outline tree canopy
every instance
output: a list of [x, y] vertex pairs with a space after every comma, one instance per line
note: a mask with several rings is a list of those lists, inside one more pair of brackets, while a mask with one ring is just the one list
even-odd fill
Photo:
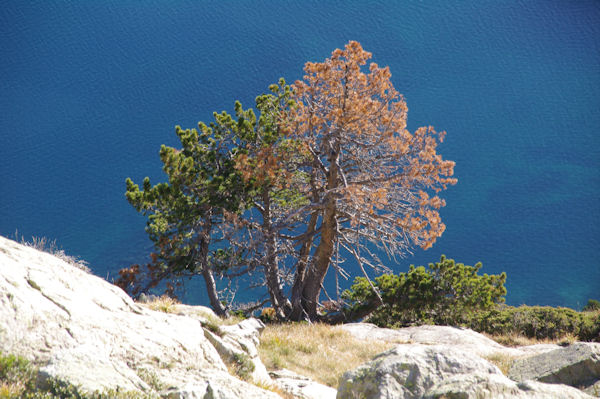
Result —
[[[198, 129], [175, 129], [183, 148], [162, 147], [160, 153], [169, 182], [152, 186], [147, 178], [141, 188], [127, 179], [127, 200], [139, 211], [148, 216], [147, 230], [156, 247], [143, 290], [170, 278], [201, 274], [205, 280], [212, 306], [221, 314], [227, 311], [215, 284], [215, 274], [230, 281], [251, 272], [252, 281], [266, 287], [266, 296], [279, 319], [316, 320], [324, 316], [320, 309], [325, 276], [332, 267], [336, 277], [349, 277], [346, 268], [349, 261], [357, 264], [366, 278], [368, 269], [389, 270], [382, 257], [394, 258], [403, 255], [413, 247], [430, 248], [445, 229], [438, 210], [446, 204], [437, 194], [457, 181], [453, 176], [454, 162], [442, 159], [436, 147], [445, 137], [430, 126], [419, 128], [413, 134], [406, 129], [407, 107], [403, 98], [392, 86], [390, 68], [367, 62], [372, 56], [357, 42], [349, 42], [344, 49], [337, 49], [323, 63], [306, 62], [304, 78], [289, 86], [282, 80], [256, 99], [258, 118], [252, 109], [244, 110], [238, 101], [235, 105], [235, 115], [215, 113], [209, 126], [199, 122]], [[140, 266], [121, 271], [121, 286], [141, 290]]]

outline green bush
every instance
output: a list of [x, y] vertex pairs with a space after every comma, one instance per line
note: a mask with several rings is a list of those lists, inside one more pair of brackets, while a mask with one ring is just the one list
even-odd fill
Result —
[[[407, 273], [393, 274], [386, 274], [376, 278], [374, 284], [383, 302], [369, 317], [369, 321], [380, 326], [391, 327], [425, 324], [461, 325], [469, 322], [477, 312], [493, 309], [496, 305], [504, 302], [506, 274], [494, 275], [477, 275], [482, 266], [480, 262], [473, 266], [468, 266], [442, 256], [439, 263], [429, 264], [428, 268], [411, 266]], [[367, 279], [359, 277], [355, 281], [351, 289], [344, 292], [343, 297], [349, 305], [349, 313], [361, 314], [361, 308], [371, 306], [377, 301], [377, 297]]]
[[47, 380], [44, 388], [40, 388], [36, 386], [36, 382], [38, 370], [31, 362], [24, 358], [10, 354], [6, 355], [0, 353], [0, 399], [150, 399], [158, 396], [139, 392], [121, 392], [113, 390], [109, 390], [105, 392], [98, 392], [88, 393], [81, 391], [79, 387], [70, 383], [53, 378]]
[[600, 341], [600, 312], [578, 312], [570, 308], [541, 306], [523, 306], [516, 307], [499, 307], [490, 311], [481, 313], [472, 318], [468, 326], [476, 331], [494, 334], [510, 334], [514, 333], [537, 339], [559, 339], [567, 335], [572, 335], [583, 341]]
[[593, 299], [589, 299], [587, 304], [584, 306], [583, 311], [600, 311], [600, 301]]
[[396, 275], [388, 274], [377, 277], [373, 283], [381, 298], [380, 302], [366, 278], [357, 278], [351, 288], [342, 294], [348, 305], [345, 311], [348, 315], [360, 315], [369, 314], [368, 321], [382, 327], [401, 327], [413, 325], [430, 324], [462, 326], [495, 335], [516, 334], [538, 339], [560, 339], [568, 335], [576, 337], [580, 340], [600, 342], [600, 302], [591, 299], [581, 313], [569, 308], [542, 306], [524, 306], [514, 307], [504, 305], [506, 274], [494, 275], [477, 275], [482, 265], [468, 266], [442, 256], [440, 262], [419, 267], [411, 266], [408, 272]]
[[29, 361], [21, 357], [10, 354], [8, 355], [0, 355], [0, 383], [8, 385], [17, 385], [25, 389], [30, 390], [35, 388], [35, 382], [37, 371], [31, 366]]

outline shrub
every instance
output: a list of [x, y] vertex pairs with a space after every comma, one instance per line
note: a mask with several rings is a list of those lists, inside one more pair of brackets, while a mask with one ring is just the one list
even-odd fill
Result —
[[276, 312], [274, 308], [270, 307], [266, 307], [261, 310], [261, 315], [260, 313], [259, 319], [265, 323], [270, 323], [275, 321], [276, 319]]
[[3, 392], [1, 397], [10, 397], [9, 392], [18, 396], [17, 393], [27, 390], [31, 390], [35, 388], [36, 371], [35, 370], [26, 359], [11, 354], [0, 356], [0, 382], [5, 388], [6, 392]]
[[524, 306], [517, 307], [503, 306], [477, 315], [470, 320], [469, 327], [477, 331], [492, 334], [519, 334], [531, 338], [557, 340], [569, 335], [576, 336], [579, 340], [600, 342], [600, 313], [584, 312], [578, 312], [570, 308], [542, 306]]
[[[386, 274], [376, 278], [374, 283], [383, 303], [370, 315], [368, 320], [380, 326], [395, 327], [419, 324], [450, 324], [458, 325], [467, 323], [478, 312], [493, 309], [496, 305], [504, 302], [506, 274], [494, 275], [477, 275], [483, 264], [478, 263], [474, 266], [468, 266], [442, 256], [439, 263], [429, 264], [428, 268], [411, 266], [407, 273], [393, 274]], [[367, 279], [358, 277], [351, 288], [343, 293], [343, 298], [349, 302], [349, 313], [361, 314], [360, 308], [370, 306], [376, 301], [376, 295]]]
[[519, 306], [521, 307], [506, 307], [494, 309], [488, 312], [479, 314], [471, 320], [470, 327], [478, 331], [493, 334], [501, 334], [516, 333], [527, 337], [539, 339], [547, 338], [555, 339], [569, 332], [578, 335], [580, 320], [577, 312], [571, 309], [563, 308]]
[[109, 390], [102, 392], [97, 391], [92, 393], [83, 392], [79, 387], [70, 383], [55, 378], [51, 378], [47, 380], [43, 389], [36, 386], [36, 382], [38, 370], [31, 362], [24, 358], [10, 354], [0, 354], [0, 399], [154, 399], [156, 395], [130, 391], [122, 392], [113, 390]]
[[477, 275], [482, 265], [467, 266], [442, 257], [439, 263], [429, 264], [428, 268], [411, 266], [407, 273], [381, 275], [375, 279], [374, 286], [381, 298], [380, 302], [366, 278], [357, 278], [350, 290], [344, 291], [343, 296], [347, 303], [346, 314], [366, 314], [371, 311], [367, 320], [382, 327], [401, 327], [410, 325], [433, 324], [463, 326], [493, 335], [516, 335], [541, 340], [546, 339], [557, 340], [566, 338], [600, 342], [600, 301], [590, 300], [581, 313], [569, 308], [542, 306], [524, 306], [514, 307], [504, 305], [506, 274], [494, 275]]
[[600, 301], [593, 299], [589, 299], [587, 304], [584, 306], [583, 311], [600, 311]]

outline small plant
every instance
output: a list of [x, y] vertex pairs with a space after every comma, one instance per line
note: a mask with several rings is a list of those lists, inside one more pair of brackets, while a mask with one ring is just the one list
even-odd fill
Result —
[[247, 354], [237, 353], [232, 356], [231, 361], [231, 366], [233, 373], [239, 377], [244, 380], [249, 380], [251, 376], [255, 369], [255, 365]]
[[264, 322], [265, 323], [270, 323], [275, 321], [276, 319], [276, 313], [274, 308], [270, 307], [266, 307], [261, 310], [260, 320]]
[[162, 312], [167, 313], [172, 313], [176, 311], [175, 306], [180, 303], [177, 299], [170, 297], [166, 295], [162, 295], [162, 296], [154, 298], [154, 299], [146, 303], [144, 305], [153, 310]]
[[30, 362], [24, 358], [10, 354], [0, 356], [0, 382], [2, 383], [3, 391], [9, 396], [13, 393], [17, 394], [26, 390], [31, 390], [35, 388], [35, 384], [36, 372], [35, 368], [31, 366]]
[[138, 377], [150, 386], [154, 391], [159, 391], [165, 388], [165, 385], [156, 374], [156, 373], [151, 370], [143, 368], [140, 368], [136, 370]]
[[211, 320], [207, 320], [206, 322], [202, 323], [202, 327], [206, 329], [214, 334], [218, 336], [223, 336], [223, 332], [221, 331], [220, 326], [219, 324]]
[[560, 338], [557, 343], [560, 346], [568, 346], [576, 342], [578, 337], [570, 333], [567, 333]]
[[27, 279], [27, 283], [33, 288], [39, 291], [41, 291], [41, 289], [39, 285], [33, 280], [31, 279]]

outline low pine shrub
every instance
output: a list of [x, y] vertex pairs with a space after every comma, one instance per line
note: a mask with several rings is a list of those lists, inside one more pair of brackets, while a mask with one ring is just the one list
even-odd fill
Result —
[[596, 311], [600, 311], [600, 301], [593, 299], [589, 299], [587, 304], [584, 306], [583, 311], [589, 311], [591, 312]]
[[[483, 265], [479, 262], [474, 266], [468, 266], [442, 256], [439, 263], [430, 263], [428, 267], [411, 265], [409, 271], [405, 273], [383, 275], [375, 279], [374, 286], [381, 298], [383, 303], [370, 314], [368, 321], [383, 327], [398, 327], [425, 324], [460, 325], [469, 322], [476, 313], [492, 309], [504, 302], [506, 274], [495, 275], [477, 274]], [[349, 306], [348, 313], [361, 314], [361, 308], [371, 306], [378, 298], [366, 277], [357, 277], [350, 290], [344, 291], [343, 296]]]
[[482, 266], [480, 262], [473, 266], [468, 266], [442, 256], [439, 263], [416, 267], [411, 265], [408, 273], [386, 274], [376, 278], [373, 284], [382, 301], [380, 301], [368, 280], [362, 277], [356, 278], [351, 288], [342, 294], [347, 306], [345, 310], [347, 314], [365, 314], [364, 309], [371, 311], [366, 320], [382, 327], [400, 327], [427, 324], [462, 326], [493, 335], [517, 335], [540, 340], [558, 340], [568, 337], [574, 337], [579, 340], [600, 342], [600, 302], [591, 299], [581, 313], [569, 308], [542, 306], [522, 306], [516, 307], [504, 305], [506, 273], [496, 275], [478, 274]]
[[517, 334], [532, 338], [557, 340], [569, 335], [574, 336], [583, 341], [600, 341], [600, 312], [578, 312], [570, 308], [542, 306], [528, 306], [524, 305], [518, 307], [504, 306], [481, 313], [471, 319], [467, 326], [479, 332], [484, 332], [494, 335]]

